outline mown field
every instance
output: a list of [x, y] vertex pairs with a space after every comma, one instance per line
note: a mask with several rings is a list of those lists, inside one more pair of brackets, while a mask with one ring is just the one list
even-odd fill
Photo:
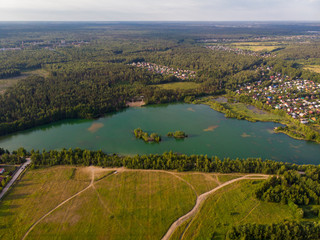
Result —
[[307, 65], [303, 67], [305, 68], [304, 69], [312, 71], [318, 73], [320, 73], [320, 65]]
[[[21, 239], [34, 223], [65, 200], [82, 190], [87, 189], [59, 207], [36, 224], [25, 239], [161, 239], [175, 220], [189, 212], [193, 208], [197, 196], [214, 188], [227, 181], [243, 176], [243, 174], [222, 174], [191, 172], [175, 172], [144, 170], [110, 169], [87, 167], [61, 166], [28, 171], [9, 193], [0, 203], [0, 239]], [[270, 223], [292, 218], [291, 210], [285, 205], [261, 202], [254, 197], [254, 190], [262, 180], [241, 180], [225, 187], [210, 196], [204, 203], [195, 217], [185, 223], [174, 232], [171, 239], [210, 239], [214, 235], [218, 239], [223, 239], [228, 229], [235, 224], [250, 222], [263, 223]]]
[[24, 234], [33, 223], [50, 210], [64, 200], [82, 189], [90, 183], [90, 176], [87, 171], [80, 169], [75, 170], [71, 167], [56, 167], [47, 169], [29, 171], [24, 175], [22, 179], [9, 193], [0, 203], [0, 239], [21, 239]]
[[[57, 239], [80, 239], [135, 239], [139, 238], [152, 239], [160, 239], [165, 233], [173, 221], [190, 210], [195, 203], [196, 195], [193, 189], [181, 178], [165, 172], [139, 171], [126, 171], [118, 174], [110, 175], [110, 170], [95, 171], [95, 181], [94, 186], [59, 208], [38, 224], [25, 239]], [[91, 172], [86, 168], [60, 167], [47, 168], [49, 169], [30, 170], [5, 198], [0, 205], [0, 239], [21, 239], [32, 224], [60, 203], [74, 194], [88, 186], [91, 180]]]
[[234, 43], [229, 46], [233, 47], [240, 48], [240, 49], [254, 51], [272, 51], [278, 48], [282, 47], [282, 48], [286, 46], [282, 43], [278, 42], [240, 42], [238, 43]]
[[171, 90], [175, 90], [179, 89], [184, 90], [195, 89], [201, 86], [200, 84], [192, 82], [173, 82], [175, 83], [170, 83], [154, 85], [162, 89]]
[[291, 211], [287, 205], [278, 204], [258, 201], [253, 194], [260, 180], [244, 180], [225, 187], [209, 197], [194, 218], [187, 224], [182, 225], [181, 227], [177, 229], [170, 239], [172, 240], [177, 239], [225, 239], [225, 236], [228, 230], [234, 225], [249, 223], [266, 224], [279, 222], [284, 219], [292, 219], [293, 217]]

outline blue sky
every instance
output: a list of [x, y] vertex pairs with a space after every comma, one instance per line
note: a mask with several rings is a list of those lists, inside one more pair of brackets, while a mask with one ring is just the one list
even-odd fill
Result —
[[56, 0], [2, 0], [0, 6], [0, 21], [30, 20], [31, 21], [93, 21], [237, 21], [235, 20], [249, 21], [288, 20], [299, 21], [303, 20], [312, 21], [320, 21], [320, 0], [155, 0]]

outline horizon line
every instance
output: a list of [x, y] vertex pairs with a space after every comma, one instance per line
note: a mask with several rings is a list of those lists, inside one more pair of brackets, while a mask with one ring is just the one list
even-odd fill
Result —
[[101, 23], [114, 22], [112, 23], [121, 22], [170, 22], [174, 23], [185, 22], [202, 22], [206, 23], [215, 22], [257, 22], [261, 23], [268, 22], [297, 22], [320, 23], [320, 20], [0, 20], [0, 22], [55, 22], [59, 23], [66, 22], [97, 22]]

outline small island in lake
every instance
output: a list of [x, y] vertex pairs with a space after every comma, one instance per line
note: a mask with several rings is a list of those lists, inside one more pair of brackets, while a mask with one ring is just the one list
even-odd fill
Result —
[[188, 136], [185, 132], [181, 131], [176, 131], [174, 132], [170, 132], [166, 135], [169, 137], [173, 137], [177, 139], [182, 139], [188, 137]]
[[141, 139], [142, 139], [146, 142], [158, 142], [158, 144], [161, 140], [161, 136], [156, 133], [151, 133], [150, 135], [146, 132], [145, 132], [140, 128], [138, 128], [134, 130], [134, 134], [136, 138]]

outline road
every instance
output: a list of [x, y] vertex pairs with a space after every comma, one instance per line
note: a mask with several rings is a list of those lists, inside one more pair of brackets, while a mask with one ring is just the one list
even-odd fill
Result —
[[209, 191], [202, 194], [197, 198], [196, 203], [192, 210], [190, 211], [186, 214], [178, 219], [172, 224], [167, 232], [162, 239], [162, 240], [166, 240], [170, 239], [171, 236], [175, 230], [187, 220], [195, 215], [198, 211], [202, 203], [206, 200], [209, 195], [226, 186], [233, 183], [241, 180], [252, 179], [265, 179], [269, 177], [269, 175], [257, 174], [249, 174], [251, 175], [246, 175], [242, 177], [238, 178], [228, 181]]
[[30, 158], [26, 158], [27, 161], [17, 170], [15, 174], [9, 182], [5, 187], [0, 194], [0, 200], [2, 199], [5, 194], [6, 194], [9, 189], [20, 175], [27, 166], [31, 163], [31, 159]]

